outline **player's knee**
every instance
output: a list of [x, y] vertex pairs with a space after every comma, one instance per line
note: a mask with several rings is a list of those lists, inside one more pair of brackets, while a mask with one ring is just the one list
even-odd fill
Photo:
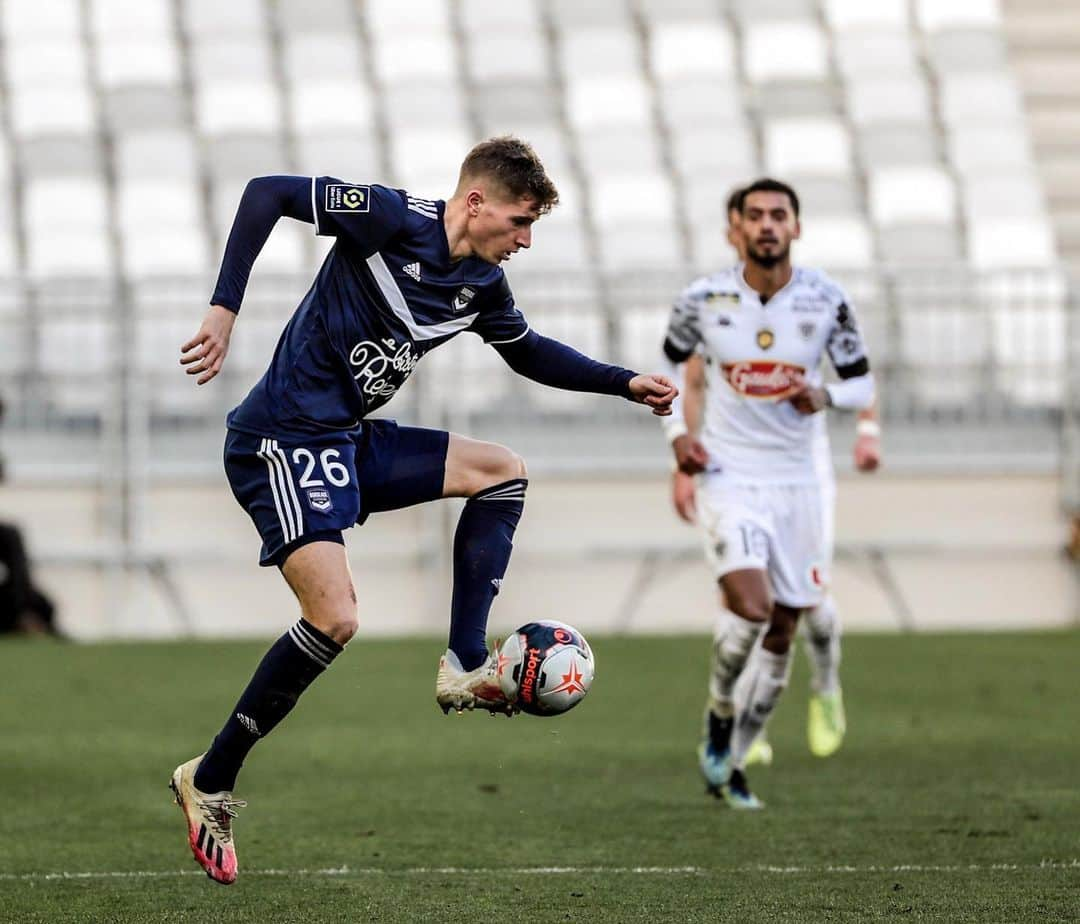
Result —
[[762, 639], [762, 647], [774, 654], [782, 655], [788, 652], [794, 640], [797, 624], [797, 618], [782, 614], [774, 613], [766, 632]]
[[304, 616], [309, 622], [339, 645], [345, 645], [356, 633], [359, 627], [357, 600], [353, 589], [350, 585], [347, 593], [338, 595], [334, 599], [323, 598], [304, 607]]
[[491, 444], [490, 450], [485, 455], [483, 462], [475, 473], [475, 493], [484, 489], [504, 482], [527, 477], [527, 469], [524, 459], [511, 449], [497, 444]]
[[767, 595], [752, 593], [737, 593], [737, 592], [726, 591], [727, 608], [743, 619], [755, 622], [768, 622], [772, 609], [772, 603]]

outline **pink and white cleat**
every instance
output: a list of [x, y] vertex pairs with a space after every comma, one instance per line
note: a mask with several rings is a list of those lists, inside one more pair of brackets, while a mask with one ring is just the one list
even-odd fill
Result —
[[436, 699], [443, 712], [448, 714], [452, 708], [459, 714], [465, 710], [484, 709], [493, 714], [512, 716], [518, 711], [514, 705], [508, 701], [499, 684], [498, 671], [498, 655], [500, 645], [496, 643], [495, 648], [482, 665], [470, 671], [464, 670], [456, 654], [449, 648], [439, 660], [436, 683]]
[[232, 820], [237, 814], [236, 809], [246, 807], [246, 802], [234, 800], [231, 792], [203, 793], [194, 786], [195, 773], [204, 755], [200, 755], [176, 768], [170, 782], [176, 803], [183, 809], [188, 825], [188, 841], [195, 859], [211, 879], [226, 886], [236, 880], [238, 869], [237, 857], [232, 838]]

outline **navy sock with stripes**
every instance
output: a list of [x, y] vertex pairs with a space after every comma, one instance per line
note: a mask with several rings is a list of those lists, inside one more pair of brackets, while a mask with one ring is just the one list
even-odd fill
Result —
[[237, 775], [248, 753], [260, 738], [265, 737], [291, 710], [299, 697], [343, 649], [335, 642], [301, 617], [265, 654], [228, 720], [216, 737], [196, 771], [194, 783], [199, 790], [210, 793], [233, 789]]
[[454, 575], [449, 647], [458, 657], [464, 670], [471, 670], [481, 665], [487, 656], [486, 635], [488, 616], [494, 598], [498, 593], [510, 558], [514, 533], [523, 511], [527, 479], [514, 479], [488, 488], [471, 497], [466, 503], [460, 517], [455, 536], [453, 553]]

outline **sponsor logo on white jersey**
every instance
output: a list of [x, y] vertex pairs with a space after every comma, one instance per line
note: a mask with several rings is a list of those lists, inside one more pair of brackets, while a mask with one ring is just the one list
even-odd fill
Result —
[[746, 360], [737, 362], [723, 364], [721, 368], [726, 379], [734, 390], [745, 397], [778, 401], [791, 395], [797, 390], [799, 378], [805, 375], [805, 369], [801, 366], [781, 361], [763, 360]]

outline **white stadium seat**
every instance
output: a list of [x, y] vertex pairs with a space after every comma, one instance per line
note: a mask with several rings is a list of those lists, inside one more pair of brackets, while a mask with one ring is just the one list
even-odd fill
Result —
[[682, 80], [659, 87], [659, 98], [662, 117], [673, 131], [696, 131], [704, 128], [740, 124], [746, 121], [738, 84], [724, 78]]
[[297, 170], [300, 175], [323, 176], [335, 176], [347, 181], [364, 182], [373, 182], [381, 175], [380, 156], [376, 143], [370, 132], [348, 133], [327, 129], [320, 132], [310, 132], [297, 139]]
[[672, 135], [672, 155], [675, 169], [684, 178], [696, 177], [711, 170], [746, 177], [757, 171], [756, 159], [749, 127], [743, 124], [736, 123], [722, 126], [701, 127], [693, 131], [683, 131]]
[[869, 75], [902, 75], [913, 78], [920, 73], [912, 38], [906, 32], [883, 30], [860, 30], [837, 35], [835, 42], [835, 51], [838, 68], [848, 80], [861, 79]]
[[350, 81], [339, 80], [332, 82], [315, 82], [293, 83], [290, 90], [291, 102], [291, 123], [294, 131], [298, 136], [308, 132], [335, 128], [342, 131], [359, 130], [374, 131], [373, 103], [367, 85], [357, 80]]
[[657, 221], [670, 222], [673, 214], [673, 191], [668, 177], [660, 172], [636, 174], [610, 173], [603, 177], [595, 179], [591, 188], [592, 211], [601, 233], [610, 228], [614, 228], [624, 221], [634, 221], [646, 217], [654, 217]]
[[390, 35], [383, 38], [373, 47], [376, 75], [387, 85], [410, 80], [457, 81], [457, 67], [451, 35], [432, 32], [415, 32], [407, 30], [401, 34]]
[[567, 79], [567, 113], [572, 125], [580, 129], [614, 125], [636, 125], [646, 129], [651, 119], [651, 108], [647, 89], [641, 74], [610, 77], [597, 76], [586, 79]]
[[78, 276], [107, 277], [112, 271], [108, 239], [104, 227], [92, 228], [50, 228], [46, 226], [28, 229], [27, 238], [27, 269], [31, 278], [40, 280], [54, 278]]
[[965, 209], [970, 221], [977, 222], [988, 218], [1041, 217], [1046, 214], [1046, 200], [1038, 174], [1033, 170], [1018, 172], [1013, 169], [997, 172], [986, 172], [969, 176], [965, 180], [963, 185]]
[[226, 3], [216, 0], [184, 0], [180, 5], [186, 30], [197, 38], [230, 36], [238, 38], [263, 33], [266, 29], [266, 18], [261, 0], [230, 0]]
[[368, 27], [379, 42], [383, 41], [393, 35], [407, 35], [421, 31], [437, 32], [450, 37], [450, 24], [447, 0], [411, 0], [407, 3], [402, 3], [397, 0], [366, 0], [364, 7]]
[[657, 78], [666, 82], [686, 77], [732, 77], [735, 71], [736, 56], [734, 43], [730, 31], [717, 21], [681, 21], [658, 25], [650, 34], [649, 47], [652, 69]]
[[943, 168], [933, 165], [882, 168], [872, 172], [869, 179], [869, 193], [871, 212], [876, 222], [883, 225], [911, 222], [950, 222], [955, 218], [956, 192], [952, 181]]
[[417, 195], [429, 198], [443, 198], [451, 193], [456, 184], [460, 163], [471, 145], [464, 129], [450, 129], [438, 131], [420, 129], [396, 133], [392, 139], [393, 160], [395, 176], [404, 188]]
[[956, 126], [947, 135], [950, 161], [962, 172], [971, 173], [1003, 169], [1030, 169], [1034, 164], [1030, 138], [1022, 121], [994, 121], [983, 124], [971, 123]]
[[195, 94], [196, 125], [205, 134], [217, 134], [237, 132], [273, 132], [280, 129], [282, 122], [280, 104], [276, 86], [271, 82], [230, 80], [219, 83], [203, 84]]
[[1017, 121], [1023, 118], [1023, 107], [1019, 91], [1010, 73], [994, 72], [959, 73], [943, 76], [940, 82], [941, 106], [944, 120], [949, 127], [962, 122], [980, 122], [1006, 120]]
[[170, 179], [192, 179], [198, 174], [198, 164], [193, 137], [186, 131], [152, 131], [123, 135], [117, 138], [114, 147], [118, 177], [123, 181], [145, 178]]
[[344, 34], [353, 30], [355, 23], [353, 0], [278, 0], [277, 4], [278, 18], [281, 30], [286, 34], [294, 34], [307, 32], [318, 33], [328, 33], [333, 32]]
[[846, 88], [850, 118], [855, 125], [882, 123], [913, 122], [930, 124], [933, 119], [928, 89], [923, 78], [916, 76], [899, 76], [874, 76], [851, 81]]
[[466, 45], [468, 68], [473, 79], [479, 82], [510, 79], [537, 81], [547, 81], [549, 74], [545, 47], [526, 32], [480, 32], [469, 37]]
[[605, 28], [585, 28], [568, 33], [558, 47], [562, 71], [576, 80], [596, 75], [614, 76], [619, 75], [637, 76], [641, 66], [637, 37], [627, 28], [609, 27]]
[[794, 118], [768, 120], [764, 127], [764, 147], [766, 169], [773, 174], [790, 175], [797, 173], [848, 174], [852, 169], [851, 139], [842, 121], [837, 118]]
[[124, 267], [126, 272], [135, 278], [176, 275], [202, 275], [208, 272], [209, 266], [207, 239], [201, 228], [193, 225], [159, 225], [151, 229], [125, 235], [122, 242]]
[[156, 40], [145, 38], [99, 43], [97, 57], [98, 76], [103, 87], [110, 88], [130, 84], [179, 84], [181, 78], [179, 57], [176, 45], [171, 38]]
[[874, 0], [870, 3], [865, 0], [824, 0], [825, 14], [828, 23], [835, 30], [870, 27], [882, 27], [899, 30], [907, 29], [908, 7], [908, 0]]
[[172, 4], [167, 0], [90, 0], [90, 30], [97, 39], [108, 41], [165, 38], [172, 33]]
[[176, 178], [165, 184], [156, 179], [120, 180], [117, 191], [117, 215], [121, 230], [128, 234], [153, 234], [155, 227], [166, 225], [197, 226], [201, 220], [201, 195], [193, 177], [185, 181]]
[[0, 14], [4, 35], [17, 42], [27, 39], [55, 39], [65, 36], [76, 38], [80, 32], [80, 0], [33, 0], [33, 2], [6, 2], [0, 5]]
[[270, 82], [273, 78], [272, 54], [268, 38], [262, 32], [244, 38], [230, 37], [209, 38], [195, 44], [191, 50], [190, 62], [195, 85], [226, 83], [235, 80], [241, 82]]
[[872, 267], [874, 258], [873, 239], [865, 220], [854, 217], [813, 217], [803, 221], [802, 236], [794, 246], [794, 257], [799, 263], [832, 269], [866, 269]]
[[783, 80], [824, 80], [828, 75], [828, 57], [825, 37], [818, 24], [810, 20], [771, 20], [753, 22], [747, 26], [744, 35], [744, 59], [748, 79], [753, 83]]
[[5, 48], [4, 69], [8, 83], [15, 89], [82, 86], [87, 83], [87, 59], [84, 45], [77, 36], [26, 39], [9, 45]]
[[287, 79], [291, 83], [321, 82], [327, 80], [339, 80], [349, 82], [363, 79], [362, 52], [357, 38], [348, 32], [338, 33], [308, 33], [284, 36], [283, 45], [283, 62]]
[[522, 32], [539, 37], [541, 26], [536, 0], [515, 0], [511, 4], [501, 0], [461, 0], [460, 7], [463, 26], [467, 32], [479, 35], [485, 33]]
[[979, 270], [991, 271], [996, 269], [1051, 267], [1057, 262], [1053, 231], [1046, 219], [1034, 217], [996, 218], [983, 220], [968, 225], [968, 243], [972, 265]]
[[932, 31], [946, 28], [967, 27], [983, 27], [996, 28], [1001, 26], [1001, 13], [998, 0], [915, 0], [914, 4], [917, 23], [925, 30]]

